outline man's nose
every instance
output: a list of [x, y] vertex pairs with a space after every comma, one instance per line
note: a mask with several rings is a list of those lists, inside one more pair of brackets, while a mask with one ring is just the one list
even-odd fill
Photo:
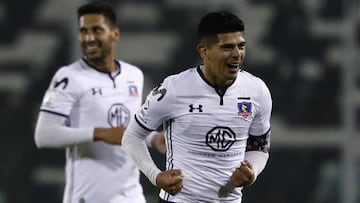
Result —
[[85, 36], [85, 41], [93, 41], [95, 38], [93, 34], [94, 33], [87, 33]]
[[231, 53], [233, 57], [239, 57], [241, 55], [241, 51], [243, 51], [238, 47], [236, 45], [232, 51], [232, 53]]

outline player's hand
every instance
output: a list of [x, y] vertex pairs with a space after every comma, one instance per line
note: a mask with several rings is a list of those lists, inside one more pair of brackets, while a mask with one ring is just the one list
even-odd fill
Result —
[[240, 187], [249, 185], [253, 183], [255, 179], [255, 175], [251, 164], [246, 160], [244, 160], [243, 162], [242, 160], [240, 167], [236, 168], [230, 178], [230, 182], [235, 186]]
[[156, 178], [156, 182], [157, 186], [161, 188], [172, 195], [175, 195], [181, 191], [183, 185], [182, 184], [182, 180], [183, 180], [181, 172], [179, 169], [171, 169], [173, 170], [164, 171], [158, 174], [158, 175]]
[[160, 132], [156, 131], [156, 134], [151, 141], [151, 146], [155, 147], [160, 153], [165, 154], [166, 152], [165, 136], [163, 131]]
[[125, 126], [119, 126], [121, 127], [107, 128], [95, 128], [94, 133], [94, 141], [102, 141], [109, 144], [116, 145], [120, 145], [122, 140], [122, 137], [126, 128]]

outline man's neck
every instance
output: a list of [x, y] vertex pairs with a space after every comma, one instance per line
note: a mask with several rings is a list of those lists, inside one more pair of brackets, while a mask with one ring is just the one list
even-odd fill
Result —
[[106, 60], [100, 60], [88, 61], [88, 63], [92, 65], [94, 67], [99, 70], [99, 71], [112, 73], [112, 72], [116, 71], [116, 67], [115, 60], [113, 59], [110, 59]]
[[204, 76], [208, 81], [211, 84], [215, 87], [219, 89], [225, 89], [234, 82], [232, 81], [234, 80], [228, 80], [224, 81], [219, 78], [219, 76], [212, 74], [204, 65], [200, 67], [200, 68]]

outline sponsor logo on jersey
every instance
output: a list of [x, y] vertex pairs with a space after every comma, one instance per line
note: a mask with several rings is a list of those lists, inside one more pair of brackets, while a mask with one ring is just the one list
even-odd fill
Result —
[[59, 81], [56, 80], [54, 86], [54, 88], [58, 88], [61, 84], [62, 89], [65, 89], [67, 86], [69, 82], [69, 79], [66, 77], [64, 78]]
[[43, 100], [43, 104], [42, 105], [49, 107], [53, 107], [53, 104], [56, 98], [56, 91], [54, 90], [48, 90], [45, 95]]
[[138, 90], [136, 85], [131, 85], [127, 88], [129, 88], [129, 95], [135, 97], [139, 96], [138, 95]]
[[145, 117], [145, 113], [144, 109], [140, 109], [140, 113], [138, 114], [142, 117], [141, 118]]
[[235, 143], [236, 139], [236, 136], [234, 132], [231, 128], [227, 127], [217, 126], [210, 130], [206, 135], [206, 143], [212, 150], [217, 151], [225, 151], [229, 150], [231, 146]]
[[102, 95], [102, 89], [100, 88], [92, 88], [91, 91], [92, 91], [92, 95]]
[[145, 102], [144, 101], [143, 109], [146, 110], [148, 109], [150, 105], [150, 101], [148, 97], [147, 98]]
[[129, 124], [130, 118], [131, 117], [129, 109], [124, 105], [122, 104], [113, 104], [108, 111], [108, 121], [111, 127], [126, 126]]
[[156, 95], [160, 94], [160, 97], [158, 97], [157, 101], [159, 101], [163, 99], [163, 98], [167, 92], [167, 90], [163, 87], [161, 87], [161, 83], [160, 85], [154, 88], [151, 92], [152, 96], [156, 96]]
[[193, 105], [195, 104], [190, 104], [189, 107], [189, 112], [194, 112], [195, 111], [199, 112], [203, 112], [203, 108], [202, 110], [203, 105], [200, 104], [196, 106]]
[[242, 103], [238, 103], [238, 115], [243, 117], [245, 118], [251, 115], [252, 115], [252, 103], [250, 102], [240, 102]]

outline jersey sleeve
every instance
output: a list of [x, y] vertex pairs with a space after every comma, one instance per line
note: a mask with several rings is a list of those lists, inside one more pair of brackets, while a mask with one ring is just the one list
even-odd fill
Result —
[[69, 115], [71, 111], [73, 106], [76, 102], [80, 96], [80, 86], [76, 84], [76, 79], [75, 81], [76, 74], [72, 73], [66, 68], [61, 68], [55, 73], [49, 86], [44, 95], [40, 109], [40, 110], [65, 116]]
[[249, 130], [249, 134], [257, 136], [258, 135], [263, 135], [269, 132], [270, 128], [270, 122], [272, 107], [272, 100], [270, 92], [268, 88], [262, 80], [260, 80], [260, 85], [261, 89], [260, 93], [256, 98], [256, 103], [258, 108], [251, 125]]
[[175, 111], [175, 100], [174, 77], [170, 76], [163, 81], [163, 83], [154, 88], [147, 96], [146, 100], [138, 111], [135, 116], [136, 121], [144, 128], [148, 130], [154, 131], [165, 121], [171, 118], [171, 112]]
[[66, 118], [65, 117], [52, 114], [45, 112], [40, 112], [38, 118], [35, 129], [35, 143], [38, 148], [61, 148], [79, 144], [93, 142], [93, 128], [70, 128], [66, 126]]
[[253, 168], [255, 179], [252, 181], [254, 182], [259, 174], [262, 172], [266, 165], [267, 161], [269, 157], [270, 139], [270, 122], [272, 107], [272, 101], [269, 89], [267, 87], [264, 82], [260, 80], [261, 89], [260, 93], [258, 97], [256, 97], [257, 112], [252, 123], [250, 127], [249, 133], [249, 137], [247, 141], [247, 145], [244, 159], [249, 161]]

